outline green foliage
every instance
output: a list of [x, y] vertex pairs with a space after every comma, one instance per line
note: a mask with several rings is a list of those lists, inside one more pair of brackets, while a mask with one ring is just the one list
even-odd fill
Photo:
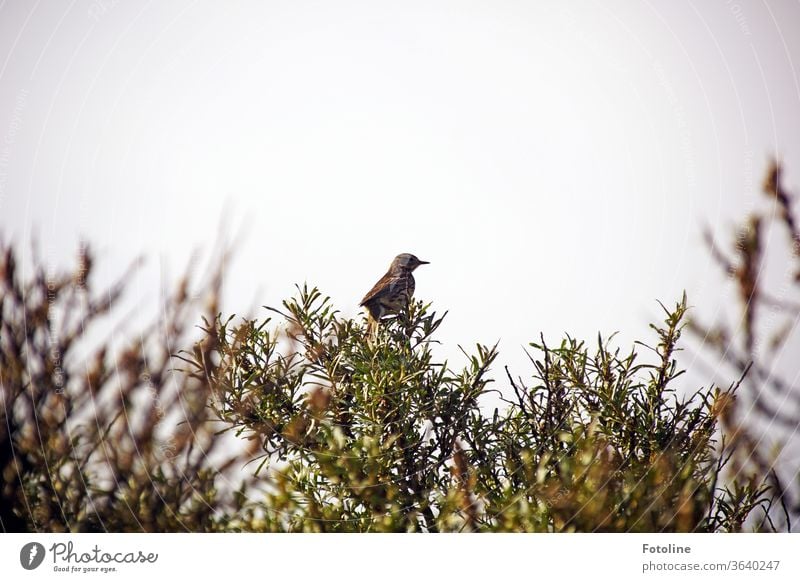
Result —
[[221, 269], [214, 270], [206, 287], [204, 326], [193, 348], [185, 350], [197, 312], [186, 278], [165, 306], [164, 318], [117, 348], [111, 341], [87, 342], [93, 329], [116, 309], [123, 284], [98, 294], [91, 290], [92, 257], [84, 250], [76, 272], [51, 275], [38, 266], [27, 281], [20, 277], [13, 248], [0, 246], [0, 473], [0, 525], [4, 531], [517, 531], [734, 531], [771, 526], [766, 481], [743, 469], [726, 481], [720, 476], [743, 439], [718, 432], [733, 408], [734, 390], [699, 391], [686, 399], [675, 394], [676, 352], [686, 309], [685, 297], [655, 327], [655, 346], [640, 343], [626, 353], [601, 336], [591, 345], [569, 337], [553, 348], [542, 339], [530, 345], [531, 375], [526, 381], [491, 369], [497, 348], [479, 345], [465, 352], [466, 365], [457, 368], [436, 358], [435, 336], [443, 318], [421, 302], [369, 332], [365, 320], [344, 318], [318, 290], [305, 287], [264, 320], [221, 318], [217, 306]]
[[[639, 342], [626, 352], [602, 336], [590, 344], [570, 337], [549, 346], [543, 337], [528, 346], [532, 370], [526, 379], [491, 369], [498, 350], [481, 344], [464, 353], [468, 361], [461, 370], [437, 359], [432, 344], [443, 318], [419, 301], [371, 333], [363, 320], [343, 318], [318, 290], [305, 287], [263, 321], [222, 318], [218, 309], [224, 256], [199, 289], [186, 276], [166, 303], [159, 320], [119, 344], [97, 334], [117, 312], [128, 274], [108, 290], [92, 291], [92, 254], [82, 248], [75, 272], [51, 273], [37, 261], [23, 278], [14, 248], [0, 240], [0, 525], [2, 531], [702, 531], [791, 530], [800, 513], [797, 467], [778, 463], [759, 435], [762, 420], [788, 444], [796, 441], [798, 394], [790, 361], [788, 374], [774, 373], [778, 357], [788, 353], [800, 307], [800, 230], [792, 193], [783, 186], [780, 164], [770, 166], [763, 187], [770, 208], [750, 214], [730, 245], [720, 247], [709, 229], [706, 239], [713, 258], [738, 289], [739, 322], [706, 325], [695, 319], [688, 324], [707, 352], [719, 354], [718, 373], [732, 380], [728, 389], [700, 390], [682, 398], [676, 391], [676, 354], [686, 316], [685, 296], [653, 327], [654, 344]], [[785, 237], [788, 282], [766, 278], [764, 225], [776, 225]], [[205, 305], [200, 339], [188, 350], [199, 305]]]
[[600, 337], [594, 349], [570, 337], [553, 349], [542, 340], [530, 346], [534, 375], [528, 386], [508, 375], [513, 398], [489, 412], [482, 403], [493, 384], [489, 373], [497, 348], [477, 345], [460, 372], [434, 360], [431, 343], [442, 318], [420, 302], [413, 302], [408, 312], [380, 326], [376, 335], [369, 335], [363, 322], [340, 317], [320, 291], [303, 287], [296, 298], [285, 302], [278, 321], [216, 321], [219, 364], [210, 379], [215, 395], [211, 405], [222, 427], [259, 444], [256, 472], [271, 485], [265, 499], [252, 501], [254, 514], [263, 516], [253, 527], [273, 531], [738, 531], [748, 514], [764, 503], [764, 489], [754, 484], [736, 484], [733, 490], [717, 486], [723, 452], [715, 449], [716, 420], [731, 394], [699, 392], [687, 399], [677, 398], [672, 386], [678, 374], [674, 357], [686, 308], [685, 297], [655, 329], [656, 347], [639, 346], [655, 354], [653, 363], [642, 362], [635, 351], [623, 354]]

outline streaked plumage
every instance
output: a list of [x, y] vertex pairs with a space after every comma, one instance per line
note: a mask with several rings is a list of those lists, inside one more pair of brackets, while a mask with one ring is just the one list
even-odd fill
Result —
[[407, 305], [415, 289], [415, 282], [412, 272], [419, 266], [429, 262], [419, 260], [415, 255], [404, 253], [395, 257], [386, 273], [365, 296], [360, 303], [369, 313], [371, 320], [377, 322], [383, 317], [397, 312]]

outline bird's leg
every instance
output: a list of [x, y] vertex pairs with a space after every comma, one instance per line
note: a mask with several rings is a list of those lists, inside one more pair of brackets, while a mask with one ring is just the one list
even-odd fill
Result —
[[378, 319], [373, 317], [372, 313], [369, 313], [367, 320], [367, 330], [368, 342], [372, 345], [376, 341], [377, 337], [379, 323]]
[[411, 305], [409, 301], [398, 313], [397, 317], [404, 332], [405, 338], [411, 341], [414, 329], [411, 312]]

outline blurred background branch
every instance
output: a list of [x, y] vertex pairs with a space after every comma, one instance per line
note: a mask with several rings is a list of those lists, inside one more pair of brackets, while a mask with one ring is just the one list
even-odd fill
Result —
[[[770, 485], [770, 498], [776, 508], [771, 515], [787, 530], [796, 525], [800, 516], [800, 486], [798, 454], [798, 425], [800, 421], [800, 387], [797, 383], [799, 341], [797, 327], [800, 310], [800, 245], [794, 195], [782, 183], [782, 165], [774, 159], [767, 170], [762, 189], [767, 204], [750, 213], [736, 228], [734, 237], [723, 243], [707, 227], [705, 238], [712, 257], [719, 268], [729, 276], [737, 291], [734, 315], [731, 321], [703, 322], [701, 309], [690, 321], [689, 329], [700, 344], [701, 353], [712, 355], [718, 363], [714, 366], [716, 373], [733, 378], [749, 369], [732, 411], [723, 418], [726, 430], [740, 445], [729, 473], [735, 478], [751, 470]], [[769, 234], [776, 228], [781, 235], [776, 243], [769, 244]], [[769, 259], [781, 268], [769, 268]]]

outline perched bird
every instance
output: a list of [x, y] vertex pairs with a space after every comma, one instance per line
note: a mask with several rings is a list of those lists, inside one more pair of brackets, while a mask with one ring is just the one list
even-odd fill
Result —
[[395, 313], [407, 305], [415, 289], [415, 282], [412, 272], [419, 266], [430, 262], [420, 260], [412, 254], [404, 253], [395, 257], [386, 273], [365, 296], [360, 303], [369, 313], [370, 324], [374, 326], [384, 316]]

